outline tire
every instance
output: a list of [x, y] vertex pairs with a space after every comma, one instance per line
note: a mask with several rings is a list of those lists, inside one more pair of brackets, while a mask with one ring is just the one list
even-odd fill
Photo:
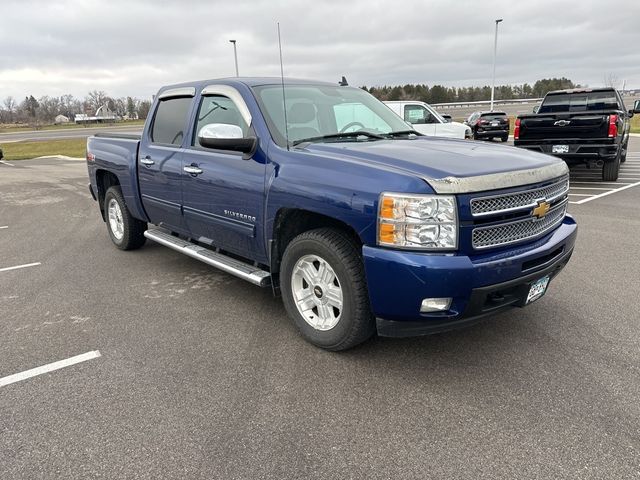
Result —
[[363, 342], [373, 335], [375, 328], [374, 320], [370, 308], [365, 274], [359, 248], [346, 234], [332, 228], [322, 228], [303, 233], [293, 239], [286, 248], [283, 256], [280, 275], [282, 296], [285, 308], [303, 337], [314, 345], [327, 350], [336, 351], [348, 349]]
[[106, 191], [104, 204], [106, 224], [109, 235], [112, 241], [116, 247], [122, 250], [131, 250], [139, 248], [145, 243], [146, 239], [143, 234], [147, 228], [147, 223], [133, 217], [128, 210], [119, 186], [112, 186]]
[[608, 182], [614, 182], [618, 179], [622, 153], [622, 149], [619, 149], [617, 154], [614, 160], [609, 162], [604, 163], [602, 173], [602, 180]]
[[628, 138], [627, 140], [622, 148], [623, 148], [623, 152], [620, 159], [620, 163], [622, 163], [626, 162], [627, 157], [628, 145]]
[[500, 138], [501, 142], [507, 142], [508, 140], [508, 135], [504, 136], [503, 136]]

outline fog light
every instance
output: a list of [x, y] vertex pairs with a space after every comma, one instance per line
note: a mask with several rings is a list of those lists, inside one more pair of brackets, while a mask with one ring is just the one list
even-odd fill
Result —
[[422, 302], [420, 310], [421, 313], [435, 312], [444, 311], [448, 310], [451, 306], [452, 298], [425, 298]]

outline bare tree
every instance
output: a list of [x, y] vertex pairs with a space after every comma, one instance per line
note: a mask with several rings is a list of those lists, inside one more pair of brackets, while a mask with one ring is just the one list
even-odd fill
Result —
[[40, 120], [46, 123], [51, 123], [60, 112], [61, 103], [59, 97], [54, 97], [44, 96], [37, 100], [39, 104], [38, 114]]
[[88, 93], [85, 99], [85, 103], [89, 105], [93, 110], [94, 112], [100, 107], [104, 105], [109, 99], [106, 93], [107, 92], [94, 90]]
[[60, 96], [60, 113], [68, 118], [73, 119], [75, 114], [83, 112], [82, 102], [74, 97], [73, 95], [68, 94]]
[[4, 108], [0, 111], [3, 123], [4, 122], [12, 123], [14, 120], [17, 107], [17, 104], [15, 100], [12, 96], [8, 96], [3, 102]]
[[613, 73], [607, 73], [604, 78], [604, 82], [605, 86], [613, 88], [617, 88], [619, 83], [619, 78]]
[[15, 113], [17, 105], [16, 101], [15, 100], [12, 96], [8, 96], [3, 102], [4, 108], [7, 112], [11, 113]]

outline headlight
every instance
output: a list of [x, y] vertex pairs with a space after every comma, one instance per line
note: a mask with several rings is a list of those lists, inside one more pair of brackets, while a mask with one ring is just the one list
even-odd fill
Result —
[[436, 250], [453, 250], [457, 248], [457, 238], [458, 232], [456, 200], [454, 196], [430, 195], [410, 195], [390, 193], [384, 193], [380, 196], [378, 222], [378, 244], [384, 246], [392, 246], [413, 249]]

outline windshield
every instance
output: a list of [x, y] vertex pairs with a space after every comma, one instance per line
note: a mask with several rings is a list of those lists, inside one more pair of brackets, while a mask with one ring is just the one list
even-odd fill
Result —
[[609, 109], [615, 111], [618, 107], [616, 96], [614, 91], [600, 91], [598, 92], [587, 92], [565, 93], [547, 95], [538, 111], [539, 114], [547, 113], [566, 112], [577, 112], [603, 110]]
[[[362, 131], [370, 134], [362, 137], [348, 136], [349, 141], [356, 139], [367, 141], [379, 140], [380, 136], [396, 132], [405, 132], [412, 128], [385, 105], [363, 90], [351, 87], [311, 85], [285, 85], [285, 91], [289, 144], [291, 145], [302, 140], [328, 136], [327, 141], [345, 141], [345, 137], [337, 134]], [[282, 93], [282, 85], [267, 85], [253, 88], [274, 141], [282, 147], [286, 147]]]

